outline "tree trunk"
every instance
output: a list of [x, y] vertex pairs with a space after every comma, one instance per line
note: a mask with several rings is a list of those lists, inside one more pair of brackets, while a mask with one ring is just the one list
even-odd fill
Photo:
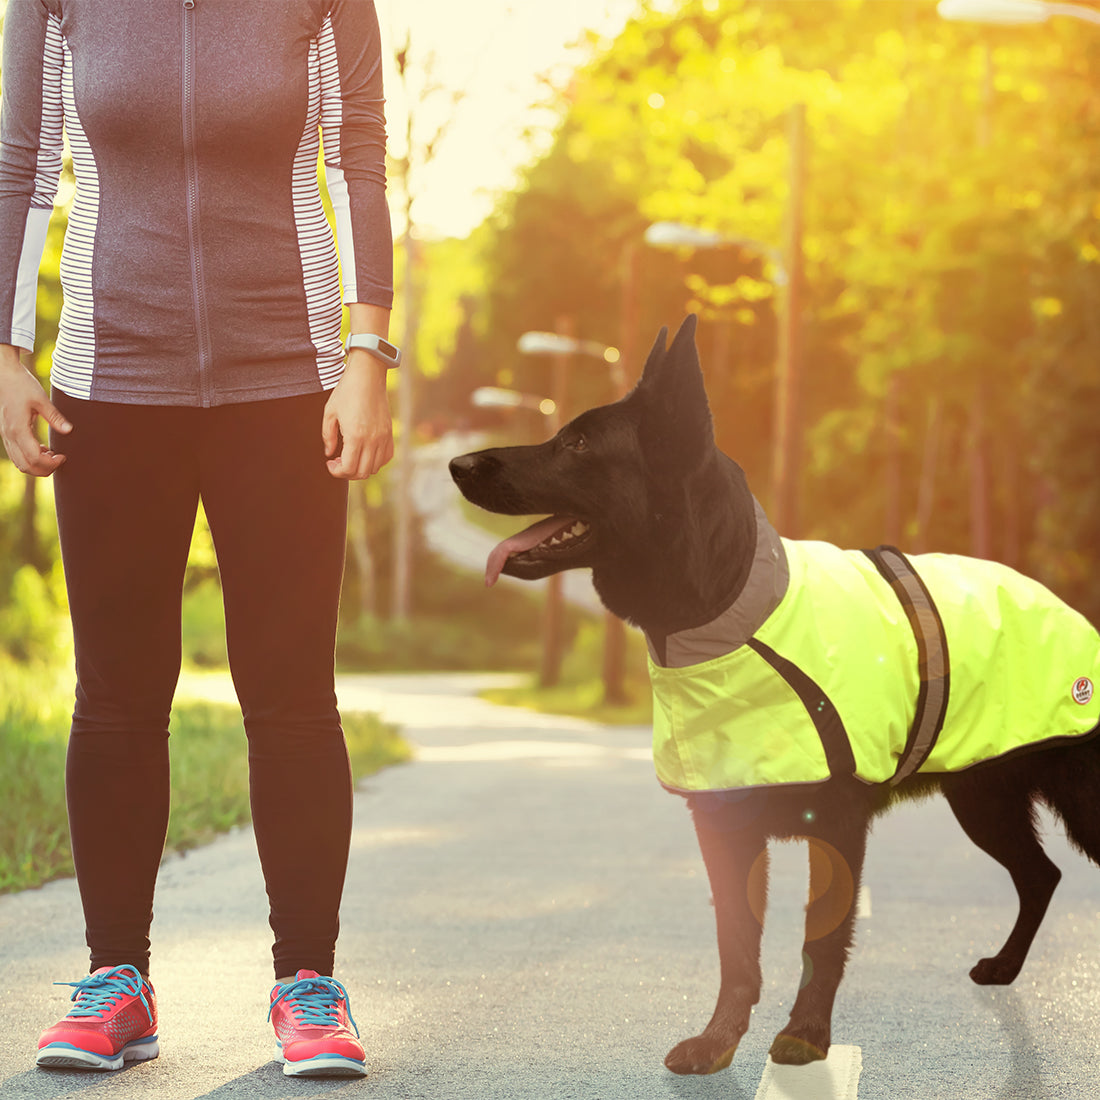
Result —
[[364, 486], [353, 482], [350, 487], [349, 508], [349, 547], [355, 562], [359, 588], [358, 615], [371, 617], [375, 616], [377, 609], [376, 584], [376, 572], [369, 540], [369, 521]]
[[21, 563], [31, 565], [41, 573], [45, 572], [47, 567], [37, 533], [37, 477], [26, 473], [20, 521], [19, 554]]

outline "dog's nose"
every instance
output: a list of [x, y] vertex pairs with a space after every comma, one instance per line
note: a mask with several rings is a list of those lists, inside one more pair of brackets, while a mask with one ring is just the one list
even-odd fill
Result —
[[481, 460], [476, 452], [454, 457], [449, 464], [449, 469], [454, 482], [460, 482], [472, 477]]

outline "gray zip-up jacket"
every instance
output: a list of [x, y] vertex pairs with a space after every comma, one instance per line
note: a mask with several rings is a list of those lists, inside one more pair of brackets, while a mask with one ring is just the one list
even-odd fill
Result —
[[[51, 383], [73, 397], [123, 403], [205, 406], [283, 397], [332, 388], [342, 372], [340, 275], [344, 301], [389, 306], [392, 300], [392, 240], [385, 194], [385, 137], [379, 29], [373, 0], [9, 0], [4, 26], [0, 142], [0, 342], [33, 347], [37, 273], [62, 164], [62, 128], [69, 139], [77, 185], [60, 266], [64, 299]], [[320, 132], [337, 230], [334, 243], [322, 206], [317, 179]]]

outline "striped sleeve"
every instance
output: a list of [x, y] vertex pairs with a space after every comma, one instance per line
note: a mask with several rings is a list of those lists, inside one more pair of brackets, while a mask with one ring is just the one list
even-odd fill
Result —
[[4, 23], [0, 123], [0, 341], [32, 350], [34, 343], [37, 278], [61, 170], [63, 147], [63, 113], [61, 93], [63, 54], [59, 20], [38, 0], [9, 0]]
[[345, 303], [360, 302], [390, 308], [393, 299], [392, 236], [385, 191], [385, 125], [381, 59], [381, 39], [373, 0], [334, 0], [319, 36], [322, 131], [326, 179], [333, 205]]

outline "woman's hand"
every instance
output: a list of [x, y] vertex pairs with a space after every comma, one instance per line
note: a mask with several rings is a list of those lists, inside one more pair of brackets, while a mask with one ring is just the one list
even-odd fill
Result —
[[334, 477], [350, 480], [364, 479], [378, 472], [392, 459], [394, 452], [392, 422], [386, 387], [387, 367], [362, 349], [352, 349], [348, 354], [344, 372], [325, 406], [322, 433], [329, 472]]
[[68, 433], [73, 427], [49, 400], [40, 383], [21, 363], [18, 349], [11, 345], [0, 345], [0, 434], [9, 458], [20, 471], [42, 477], [49, 476], [65, 461], [65, 456], [53, 453], [36, 436], [36, 418], [41, 415], [57, 432]]

